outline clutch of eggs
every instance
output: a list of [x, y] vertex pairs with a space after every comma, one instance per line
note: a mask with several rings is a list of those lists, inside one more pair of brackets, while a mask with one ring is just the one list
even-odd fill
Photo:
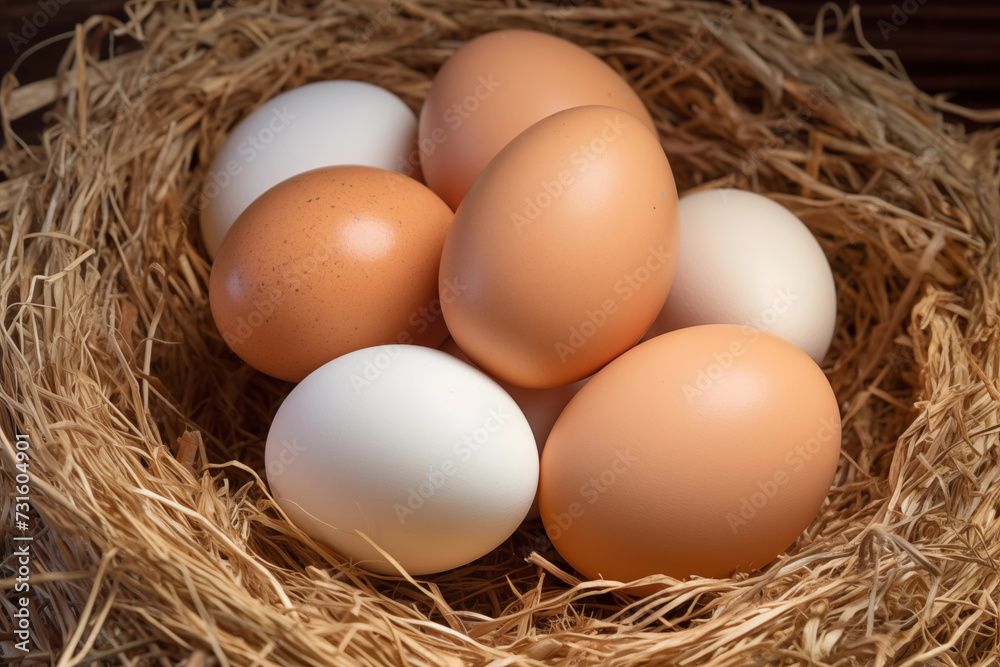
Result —
[[478, 36], [456, 51], [436, 75], [418, 116], [391, 92], [361, 82], [327, 81], [290, 90], [257, 107], [236, 125], [211, 162], [202, 196], [201, 223], [206, 250], [214, 259], [209, 290], [212, 315], [225, 342], [250, 367], [296, 384], [279, 408], [265, 442], [265, 468], [272, 495], [294, 525], [358, 566], [377, 573], [430, 574], [470, 563], [502, 544], [525, 518], [539, 518], [565, 564], [587, 577], [636, 582], [629, 590], [644, 595], [651, 575], [723, 577], [763, 567], [796, 541], [823, 504], [839, 462], [841, 427], [837, 401], [821, 368], [836, 322], [836, 286], [821, 246], [795, 214], [762, 195], [729, 189], [679, 196], [651, 114], [625, 79], [592, 53], [556, 37], [522, 29]]

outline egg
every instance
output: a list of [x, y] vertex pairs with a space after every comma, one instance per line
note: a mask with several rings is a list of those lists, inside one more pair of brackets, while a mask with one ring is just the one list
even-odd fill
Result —
[[[520, 387], [497, 380], [498, 384], [513, 398], [530, 425], [538, 451], [540, 454], [556, 420], [571, 399], [587, 381], [588, 378], [571, 384], [543, 389], [532, 389]], [[473, 364], [470, 360], [450, 337], [439, 349], [468, 364]], [[539, 516], [537, 498], [537, 492], [526, 518], [536, 520]]]
[[325, 166], [354, 164], [396, 170], [419, 178], [419, 159], [415, 157], [417, 132], [417, 116], [403, 101], [389, 91], [365, 82], [338, 80], [311, 83], [285, 92], [265, 102], [237, 124], [211, 162], [198, 204], [202, 237], [209, 256], [214, 258], [227, 231], [246, 207], [269, 188], [298, 173]]
[[752, 326], [780, 336], [802, 348], [819, 364], [823, 361], [833, 338], [837, 313], [837, 298], [832, 270], [817, 240], [805, 225], [787, 208], [759, 194], [733, 189], [718, 189], [695, 193], [681, 198], [679, 203], [681, 234], [680, 254], [669, 297], [646, 338], [677, 329], [701, 324], [726, 323]]
[[498, 379], [527, 388], [544, 388], [568, 384], [583, 379], [636, 343], [649, 328], [664, 304], [675, 267], [679, 237], [676, 189], [670, 166], [657, 139], [641, 121], [623, 111], [605, 105], [567, 109], [543, 119], [516, 137], [491, 161], [459, 207], [443, 248], [439, 278], [441, 286], [454, 285], [454, 297], [442, 301], [442, 310], [453, 339], [477, 366]]
[[317, 169], [290, 178], [265, 192], [241, 214], [225, 238], [210, 274], [210, 304], [213, 318], [226, 343], [241, 359], [259, 371], [284, 380], [297, 381], [335, 357], [361, 348], [390, 343], [414, 343], [437, 348], [447, 336], [437, 286], [438, 269], [444, 240], [454, 214], [427, 186], [396, 172], [365, 166], [337, 166]]
[[498, 385], [476, 369], [438, 350], [409, 345], [388, 345], [355, 350], [320, 367], [296, 386], [282, 403], [268, 431], [265, 453], [266, 478], [274, 499], [297, 527], [363, 568], [378, 573], [396, 572], [395, 568], [368, 540], [376, 544], [413, 576], [453, 569], [484, 555], [506, 540], [522, 521], [532, 501], [538, 479], [538, 457], [530, 427], [513, 400]]
[[[545, 528], [557, 552], [584, 576], [628, 582], [652, 575], [723, 577], [764, 567], [793, 543], [821, 509], [834, 478], [840, 454], [841, 426], [837, 400], [823, 372], [806, 353], [780, 337], [745, 326], [714, 324], [676, 330], [639, 344], [603, 368], [573, 398], [554, 425], [542, 455], [539, 494], [540, 509]], [[648, 593], [652, 587], [639, 585], [634, 590]]]
[[527, 30], [505, 30], [482, 35], [468, 42], [443, 64], [433, 81], [419, 118], [419, 152], [426, 183], [453, 208], [457, 207], [483, 168], [513, 138], [536, 122], [558, 111], [584, 105], [605, 105], [625, 110], [656, 135], [656, 127], [641, 99], [618, 73], [600, 59], [579, 46], [554, 36]]

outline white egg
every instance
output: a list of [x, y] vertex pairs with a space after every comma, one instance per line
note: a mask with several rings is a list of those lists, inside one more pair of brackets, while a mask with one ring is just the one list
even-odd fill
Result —
[[214, 258], [225, 234], [242, 211], [261, 194], [281, 181], [314, 168], [348, 164], [377, 167], [397, 171], [413, 176], [419, 161], [416, 156], [417, 118], [407, 105], [393, 93], [372, 84], [357, 81], [337, 80], [312, 83], [285, 92], [267, 101], [236, 125], [211, 164], [198, 204], [202, 236], [209, 255]]
[[[523, 388], [502, 381], [492, 377], [514, 400], [528, 421], [534, 436], [537, 450], [541, 456], [546, 441], [556, 421], [568, 403], [590, 378], [588, 377], [574, 383], [550, 388]], [[468, 364], [475, 366], [465, 353], [459, 348], [452, 338], [448, 338], [438, 349]], [[539, 517], [537, 493], [526, 518], [535, 519]]]
[[419, 346], [387, 345], [355, 350], [320, 367], [296, 386], [281, 405], [268, 432], [265, 454], [266, 475], [273, 496], [295, 525], [363, 568], [380, 573], [396, 572], [390, 563], [356, 531], [360, 531], [414, 575], [443, 571], [468, 563], [496, 548], [516, 530], [528, 511], [537, 488], [539, 460], [531, 428], [513, 399], [484, 373], [439, 350]]
[[697, 325], [722, 323], [752, 326], [779, 336], [795, 344], [820, 364], [829, 349], [834, 333], [837, 309], [835, 285], [831, 269], [819, 243], [807, 227], [785, 207], [759, 194], [733, 189], [715, 189], [682, 197], [679, 202], [681, 237], [677, 270], [663, 310], [642, 340], [673, 330]]

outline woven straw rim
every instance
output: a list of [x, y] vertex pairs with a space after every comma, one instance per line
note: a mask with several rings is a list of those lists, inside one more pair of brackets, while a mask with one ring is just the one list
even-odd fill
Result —
[[[14, 665], [49, 659], [54, 664], [390, 665], [695, 664], [997, 664], [1000, 394], [997, 234], [1000, 227], [1000, 129], [968, 133], [943, 121], [944, 112], [996, 123], [1000, 112], [970, 112], [917, 91], [891, 57], [864, 44], [857, 17], [827, 6], [809, 35], [776, 10], [682, 0], [609, 0], [602, 7], [557, 3], [258, 1], [197, 11], [189, 1], [132, 0], [127, 24], [96, 16], [79, 26], [54, 79], [22, 87], [5, 75], [0, 96], [5, 143], [0, 153], [0, 256], [2, 443], [2, 488], [16, 483], [14, 433], [27, 433], [31, 443], [31, 655], [1, 644]], [[664, 590], [639, 600], [624, 594], [616, 582], [581, 582], [553, 552], [537, 522], [527, 524], [498, 550], [469, 566], [431, 577], [375, 576], [352, 567], [290, 525], [268, 495], [262, 472], [262, 438], [288, 386], [238, 365], [213, 326], [207, 305], [208, 263], [198, 235], [195, 202], [209, 162], [233, 124], [266, 98], [312, 80], [342, 78], [369, 80], [397, 93], [416, 111], [439, 65], [468, 38], [506, 26], [557, 33], [591, 50], [631, 80], [656, 119], [682, 193], [728, 185], [765, 193], [795, 211], [816, 234], [837, 275], [839, 321], [824, 368], [842, 405], [844, 448], [834, 487], [820, 514], [789, 552], [759, 572], [727, 579], [661, 580]], [[42, 142], [27, 145], [11, 130], [11, 121], [54, 101]], [[99, 47], [131, 38], [144, 48], [98, 62]], [[865, 47], [854, 50], [840, 38], [853, 28]], [[2, 536], [6, 554], [18, 546], [13, 528]]]

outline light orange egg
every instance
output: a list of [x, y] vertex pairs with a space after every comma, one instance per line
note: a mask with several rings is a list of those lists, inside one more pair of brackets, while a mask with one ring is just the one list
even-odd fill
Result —
[[541, 515], [548, 534], [559, 554], [586, 577], [630, 581], [651, 575], [723, 577], [762, 568], [790, 546], [815, 517], [830, 489], [840, 455], [841, 425], [837, 401], [824, 373], [806, 353], [779, 337], [745, 326], [714, 324], [677, 330], [651, 339], [626, 352], [595, 375], [570, 402], [553, 428], [542, 455], [539, 496]]
[[571, 108], [543, 119], [519, 135], [490, 162], [457, 211], [442, 254], [440, 274], [443, 312], [453, 338], [474, 363], [490, 374], [512, 384], [532, 388], [553, 387], [581, 380], [635, 344], [654, 321], [666, 298], [676, 266], [679, 237], [677, 193], [670, 166], [656, 137], [637, 118], [606, 105]]
[[470, 41], [444, 63], [435, 77], [419, 118], [419, 153], [426, 183], [455, 210], [486, 164], [513, 138], [536, 122], [554, 113], [577, 106], [604, 105], [615, 107], [630, 113], [655, 134], [655, 124], [640, 98], [617, 72], [593, 54], [570, 42], [548, 34], [525, 30], [504, 30], [483, 35]]
[[214, 320], [228, 346], [247, 363], [266, 374], [297, 382], [322, 364], [350, 351], [381, 344], [410, 342], [436, 348], [447, 336], [437, 291], [437, 273], [444, 240], [453, 216], [447, 205], [423, 184], [398, 173], [372, 167], [338, 166], [312, 170], [283, 181], [265, 192], [241, 214], [225, 237], [211, 270], [210, 303]]

